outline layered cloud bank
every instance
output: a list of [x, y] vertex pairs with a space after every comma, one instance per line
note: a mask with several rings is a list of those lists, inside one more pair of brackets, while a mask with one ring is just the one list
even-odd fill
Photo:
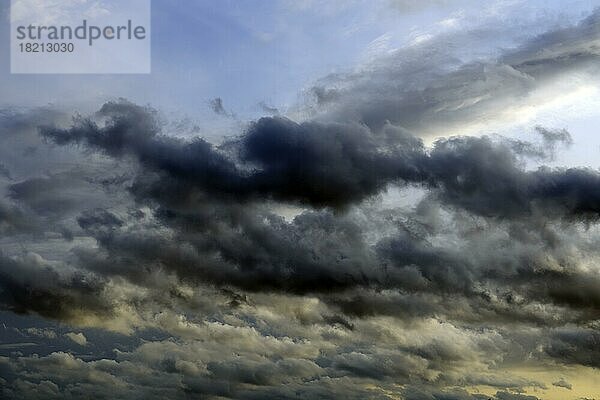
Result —
[[[439, 64], [412, 48], [397, 51], [365, 71], [328, 78], [311, 89], [316, 102], [306, 106], [311, 117], [300, 122], [278, 115], [251, 122], [242, 133], [218, 143], [174, 136], [158, 111], [123, 100], [105, 102], [95, 114], [82, 116], [51, 109], [5, 110], [0, 114], [0, 189], [0, 301], [10, 325], [4, 328], [0, 372], [4, 398], [235, 398], [464, 399], [529, 400], [595, 394], [600, 363], [600, 302], [599, 255], [600, 172], [595, 168], [564, 168], [545, 166], [574, 141], [566, 130], [532, 125], [529, 141], [497, 136], [460, 136], [450, 128], [460, 121], [498, 116], [506, 106], [566, 75], [597, 72], [599, 19], [597, 12], [574, 26], [546, 33], [494, 58], [452, 66], [442, 55]], [[221, 99], [210, 106], [226, 114]], [[428, 143], [433, 128], [437, 139]]]

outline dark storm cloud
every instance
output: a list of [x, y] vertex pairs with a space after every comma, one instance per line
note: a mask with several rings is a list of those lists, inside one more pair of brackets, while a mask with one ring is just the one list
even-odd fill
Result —
[[[59, 144], [77, 143], [120, 159], [136, 159], [141, 167], [130, 189], [140, 204], [155, 207], [155, 218], [176, 232], [172, 241], [166, 241], [162, 231], [145, 227], [119, 229], [123, 222], [107, 210], [86, 211], [78, 219], [79, 225], [98, 241], [102, 251], [76, 250], [82, 266], [101, 274], [123, 276], [135, 282], [144, 282], [147, 270], [165, 267], [182, 278], [256, 291], [272, 290], [299, 293], [323, 293], [360, 287], [399, 290], [405, 293], [429, 294], [423, 297], [370, 299], [359, 296], [326, 299], [352, 315], [395, 314], [410, 316], [443, 314], [462, 320], [521, 320], [554, 325], [560, 321], [533, 311], [535, 301], [578, 310], [573, 319], [592, 319], [600, 303], [594, 294], [600, 283], [588, 275], [572, 269], [557, 234], [542, 221], [562, 223], [596, 220], [600, 209], [600, 173], [587, 169], [524, 169], [525, 157], [543, 158], [559, 143], [569, 142], [569, 133], [538, 128], [542, 145], [499, 138], [456, 137], [438, 140], [428, 151], [420, 140], [402, 130], [388, 126], [378, 133], [356, 125], [313, 123], [299, 124], [283, 118], [264, 118], [251, 125], [245, 134], [217, 148], [200, 139], [189, 142], [163, 136], [153, 111], [124, 102], [106, 104], [99, 113], [105, 124], [81, 118], [69, 129], [43, 128], [42, 134]], [[484, 247], [480, 254], [468, 247], [453, 249], [432, 245], [427, 237], [435, 232], [427, 222], [414, 224], [426, 214], [425, 203], [414, 211], [412, 226], [401, 224], [374, 246], [367, 243], [366, 233], [358, 221], [340, 211], [382, 191], [392, 182], [416, 185], [429, 192], [429, 202], [473, 216], [485, 216], [489, 228], [509, 237], [503, 240], [467, 239]], [[260, 205], [258, 200], [277, 200], [337, 209], [304, 212], [289, 222]], [[558, 272], [544, 267], [543, 254], [550, 254], [566, 267]], [[444, 301], [463, 298], [468, 311], [446, 309]], [[421, 223], [421, 233], [410, 232]], [[493, 241], [503, 243], [503, 247], [494, 248]], [[388, 224], [381, 219], [379, 228]]]
[[[259, 192], [274, 192], [276, 198], [282, 200], [298, 201], [319, 206], [337, 206], [355, 202], [383, 190], [389, 181], [398, 181], [402, 179], [415, 179], [414, 175], [418, 173], [415, 165], [422, 145], [418, 140], [399, 135], [395, 138], [390, 138], [383, 134], [379, 138], [362, 127], [350, 125], [309, 123], [298, 124], [286, 119], [276, 118], [262, 118], [252, 126], [244, 137], [240, 140], [242, 160], [257, 165], [261, 169], [254, 174], [254, 184]], [[387, 139], [391, 140], [395, 146], [383, 151], [380, 141]]]
[[579, 168], [561, 169], [540, 168], [534, 171], [526, 171], [510, 147], [502, 143], [495, 143], [487, 137], [475, 138], [459, 138], [441, 139], [436, 142], [432, 151], [424, 163], [428, 184], [437, 190], [437, 194], [444, 203], [459, 207], [479, 215], [495, 217], [517, 218], [530, 215], [537, 209], [547, 213], [547, 216], [586, 217], [597, 218], [600, 204], [600, 175], [597, 170]]
[[[216, 207], [212, 218], [202, 219], [201, 215], [190, 213], [173, 216], [163, 216], [161, 220], [181, 232], [172, 240], [166, 241], [163, 233], [159, 230], [137, 228], [133, 231], [106, 228], [116, 227], [115, 221], [101, 227], [99, 217], [93, 220], [97, 223], [90, 232], [107, 253], [79, 251], [81, 262], [90, 269], [104, 274], [125, 276], [135, 281], [144, 280], [144, 270], [141, 266], [165, 266], [183, 278], [211, 282], [222, 285], [234, 285], [251, 291], [274, 290], [284, 290], [294, 292], [322, 292], [381, 281], [383, 277], [379, 270], [367, 267], [376, 260], [362, 239], [359, 227], [350, 220], [341, 221], [328, 212], [308, 213], [298, 216], [291, 225], [280, 217], [260, 210]], [[132, 265], [131, 259], [138, 261]]]
[[[43, 128], [41, 134], [59, 144], [77, 143], [115, 157], [130, 155], [136, 157], [142, 165], [159, 176], [143, 175], [133, 189], [139, 197], [157, 197], [161, 202], [172, 193], [178, 193], [177, 199], [183, 201], [203, 193], [229, 200], [272, 199], [319, 206], [340, 207], [359, 202], [382, 191], [391, 183], [410, 183], [431, 189], [444, 203], [479, 215], [504, 218], [516, 218], [530, 215], [537, 209], [553, 216], [596, 218], [600, 209], [600, 173], [590, 169], [557, 169], [541, 168], [536, 171], [526, 171], [520, 156], [531, 154], [526, 142], [495, 141], [487, 137], [458, 137], [437, 140], [430, 152], [426, 151], [421, 141], [402, 130], [387, 126], [379, 134], [357, 125], [308, 122], [299, 124], [283, 118], [263, 118], [252, 124], [244, 135], [218, 149], [201, 139], [185, 142], [162, 135], [152, 111], [126, 102], [105, 104], [98, 114], [109, 119], [101, 126], [89, 119], [80, 119], [70, 129]], [[553, 146], [556, 141], [568, 141], [568, 134], [544, 130], [542, 134], [547, 146]]]
[[[318, 206], [340, 206], [380, 192], [389, 181], [412, 177], [415, 172], [412, 156], [420, 156], [422, 146], [418, 140], [397, 133], [395, 138], [376, 137], [358, 125], [307, 123], [299, 124], [283, 118], [263, 118], [253, 124], [239, 141], [228, 143], [226, 147], [234, 147], [244, 165], [238, 166], [233, 158], [201, 139], [185, 142], [158, 134], [158, 128], [149, 110], [126, 103], [107, 103], [100, 111], [99, 115], [110, 118], [103, 127], [88, 119], [78, 121], [71, 129], [43, 128], [42, 135], [58, 144], [76, 143], [105, 152], [112, 156], [131, 155], [137, 157], [143, 165], [166, 176], [148, 191], [159, 191], [161, 186], [172, 186], [176, 191], [186, 187], [189, 195], [195, 189], [219, 196], [238, 200], [252, 198], [270, 198], [300, 202]], [[379, 144], [380, 139], [393, 141], [396, 146], [386, 154]]]
[[[325, 300], [339, 306], [346, 313], [359, 316], [383, 314], [413, 318], [443, 314], [452, 319], [476, 321], [512, 320], [531, 321], [542, 324], [557, 324], [564, 320], [555, 316], [538, 315], [524, 307], [536, 300], [569, 306], [577, 310], [595, 308], [595, 280], [569, 273], [534, 271], [536, 259], [549, 252], [546, 248], [524, 252], [506, 240], [500, 249], [484, 248], [480, 259], [461, 249], [451, 250], [432, 246], [421, 240], [400, 232], [395, 239], [380, 241], [378, 252], [373, 251], [365, 241], [359, 225], [350, 217], [344, 218], [325, 212], [302, 213], [290, 223], [258, 209], [236, 209], [235, 215], [227, 207], [213, 209], [212, 218], [197, 221], [198, 215], [190, 213], [162, 219], [170, 226], [178, 230], [179, 234], [168, 238], [156, 227], [140, 225], [119, 229], [120, 221], [104, 211], [94, 211], [93, 218], [84, 216], [83, 220], [94, 220], [87, 231], [97, 239], [102, 251], [79, 249], [77, 253], [81, 265], [103, 275], [128, 277], [132, 282], [143, 283], [149, 277], [147, 273], [156, 268], [166, 268], [186, 280], [236, 286], [249, 291], [285, 291], [299, 293], [322, 293]], [[398, 289], [400, 294], [384, 293], [378, 297], [368, 292], [362, 295], [345, 291], [359, 287]], [[484, 282], [500, 287], [491, 292], [473, 288]], [[450, 299], [455, 304], [461, 301], [467, 309], [445, 306]], [[532, 263], [531, 269], [521, 268], [521, 263]], [[509, 263], [514, 264], [515, 271], [508, 272]], [[335, 291], [341, 291], [339, 296], [328, 297]], [[574, 312], [572, 318], [583, 318]], [[537, 284], [526, 283], [532, 280], [541, 282]], [[500, 297], [492, 302], [491, 295]], [[525, 298], [515, 301], [517, 295]]]

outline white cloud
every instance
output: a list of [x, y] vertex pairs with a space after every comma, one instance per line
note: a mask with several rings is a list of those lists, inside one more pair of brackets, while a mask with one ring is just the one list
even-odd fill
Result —
[[87, 344], [87, 339], [83, 333], [78, 333], [70, 332], [65, 334], [65, 336], [74, 342], [80, 345], [81, 346], [86, 346]]

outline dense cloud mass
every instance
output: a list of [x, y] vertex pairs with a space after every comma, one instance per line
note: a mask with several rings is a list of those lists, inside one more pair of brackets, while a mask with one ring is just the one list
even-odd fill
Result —
[[[103, 127], [89, 119], [82, 119], [69, 129], [42, 128], [41, 135], [58, 144], [79, 144], [114, 157], [134, 156], [148, 170], [158, 175], [155, 179], [136, 185], [140, 195], [148, 197], [162, 196], [166, 186], [178, 191], [177, 201], [202, 194], [226, 201], [271, 200], [294, 202], [315, 207], [340, 207], [359, 202], [384, 190], [388, 184], [410, 184], [422, 186], [430, 190], [445, 203], [479, 215], [506, 218], [528, 216], [537, 209], [559, 216], [586, 217], [594, 218], [598, 212], [600, 173], [590, 169], [555, 169], [541, 168], [536, 171], [526, 171], [519, 161], [519, 156], [531, 153], [544, 155], [544, 149], [537, 149], [530, 143], [517, 142], [497, 143], [486, 137], [456, 137], [438, 140], [430, 150], [425, 149], [421, 140], [390, 125], [375, 133], [362, 126], [308, 122], [299, 124], [280, 117], [265, 117], [252, 124], [245, 135], [237, 140], [225, 143], [218, 149], [201, 139], [185, 142], [158, 134], [156, 124], [144, 109], [127, 103], [107, 103], [97, 114], [108, 119]], [[556, 141], [570, 141], [565, 132], [540, 129], [546, 146], [552, 147]], [[20, 186], [14, 185], [12, 189], [18, 193]]]
[[[124, 100], [107, 101], [95, 114], [72, 116], [52, 109], [4, 110], [0, 115], [0, 303], [6, 321], [0, 343], [0, 379], [3, 399], [140, 398], [320, 399], [324, 398], [430, 400], [537, 400], [554, 391], [575, 392], [582, 381], [596, 379], [600, 365], [600, 252], [600, 171], [594, 168], [561, 168], [546, 165], [574, 141], [566, 130], [535, 125], [530, 141], [494, 135], [462, 136], [450, 129], [456, 121], [490, 115], [513, 98], [526, 95], [567, 73], [596, 71], [599, 18], [597, 12], [575, 26], [546, 33], [492, 59], [443, 70], [443, 66], [407, 56], [416, 49], [399, 50], [368, 70], [337, 78], [313, 89], [317, 101], [311, 119], [296, 121], [277, 114], [248, 123], [242, 132], [219, 143], [173, 136], [157, 110]], [[429, 145], [423, 126], [435, 127], [448, 118], [448, 127]], [[217, 114], [227, 114], [220, 97], [209, 104]]]

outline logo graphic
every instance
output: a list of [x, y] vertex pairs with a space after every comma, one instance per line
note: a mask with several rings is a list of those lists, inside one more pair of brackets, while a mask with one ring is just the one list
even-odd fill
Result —
[[88, 0], [66, 0], [49, 2], [41, 0], [11, 0], [11, 73], [65, 73], [151, 73], [151, 57], [150, 32], [151, 12], [150, 0], [112, 0], [108, 1]]

